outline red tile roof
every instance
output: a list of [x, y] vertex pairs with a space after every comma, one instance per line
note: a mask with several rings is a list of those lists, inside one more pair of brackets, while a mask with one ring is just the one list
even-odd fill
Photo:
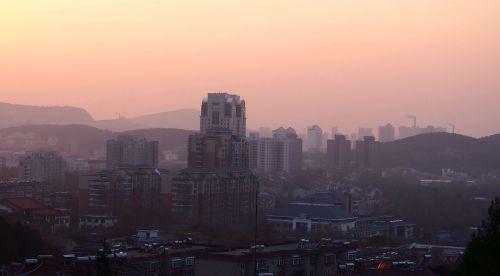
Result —
[[8, 198], [1, 201], [1, 203], [18, 212], [28, 211], [38, 215], [62, 215], [62, 212], [61, 212], [43, 204], [36, 200], [32, 198], [24, 197], [20, 197], [16, 198]]

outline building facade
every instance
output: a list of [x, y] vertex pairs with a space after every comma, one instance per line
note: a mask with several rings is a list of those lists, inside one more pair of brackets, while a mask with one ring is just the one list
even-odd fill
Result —
[[373, 136], [364, 136], [364, 140], [356, 142], [355, 156], [356, 158], [356, 167], [363, 167], [368, 168], [377, 166], [379, 161], [379, 151], [380, 143], [376, 141]]
[[226, 129], [230, 130], [232, 135], [240, 137], [246, 137], [246, 112], [245, 101], [238, 96], [226, 93], [208, 93], [208, 96], [202, 100], [200, 122], [200, 133], [206, 133], [210, 130], [217, 129]]
[[30, 181], [46, 182], [55, 185], [61, 184], [63, 182], [65, 166], [63, 158], [59, 156], [56, 152], [48, 151], [41, 151], [37, 152], [31, 152], [20, 159], [18, 170], [18, 175], [21, 180]]
[[326, 204], [321, 204], [305, 202], [298, 203], [289, 203], [286, 207], [274, 210], [267, 215], [267, 221], [276, 231], [285, 232], [299, 232], [308, 233], [312, 232], [321, 233], [334, 233], [342, 235], [347, 235], [355, 230], [356, 217], [350, 214], [340, 207]]
[[231, 131], [223, 129], [218, 129], [214, 130], [208, 130], [204, 133], [193, 134], [189, 136], [188, 149], [188, 167], [193, 168], [213, 168], [236, 167], [248, 167], [248, 142], [243, 138], [232, 135]]
[[335, 139], [332, 140], [328, 140], [327, 145], [327, 164], [329, 172], [344, 171], [348, 171], [351, 167], [351, 158], [352, 154], [351, 147], [351, 141], [347, 140], [344, 135], [335, 135]]
[[309, 127], [307, 130], [307, 150], [310, 152], [320, 152], [322, 148], [323, 138], [323, 130], [317, 125], [316, 125]]
[[393, 125], [389, 123], [384, 126], [380, 126], [379, 129], [379, 141], [382, 142], [390, 142], [395, 140], [395, 129]]
[[143, 136], [137, 135], [122, 135], [115, 139], [107, 140], [106, 157], [107, 162], [106, 165], [107, 169], [113, 169], [119, 167], [158, 167], [158, 150], [159, 145], [158, 141], [148, 141]]
[[274, 130], [272, 138], [261, 138], [257, 136], [250, 136], [249, 141], [249, 167], [253, 170], [266, 173], [277, 172], [285, 172], [290, 173], [300, 171], [302, 164], [302, 140], [298, 138], [297, 134], [293, 128], [286, 129], [281, 127], [281, 128]]
[[172, 189], [172, 211], [179, 222], [186, 224], [224, 226], [225, 225], [242, 225], [250, 223], [254, 217], [258, 182], [257, 178], [248, 168], [223, 168], [215, 169], [193, 168], [181, 171], [179, 175], [173, 178]]
[[170, 176], [167, 171], [153, 168], [118, 168], [113, 170], [104, 171], [91, 175], [85, 175], [80, 178], [79, 189], [79, 204], [80, 210], [84, 210], [92, 213], [101, 214], [110, 212], [114, 214], [119, 213], [123, 208], [130, 209], [154, 209], [159, 208], [170, 209], [170, 197], [171, 181]]
[[189, 136], [188, 157], [188, 167], [172, 179], [172, 211], [177, 220], [185, 224], [208, 225], [241, 225], [252, 220], [255, 212], [256, 196], [258, 185], [257, 178], [249, 168], [249, 150], [246, 138], [246, 118], [245, 101], [238, 96], [225, 93], [209, 93], [207, 98], [203, 100], [201, 107], [200, 124], [200, 133]]

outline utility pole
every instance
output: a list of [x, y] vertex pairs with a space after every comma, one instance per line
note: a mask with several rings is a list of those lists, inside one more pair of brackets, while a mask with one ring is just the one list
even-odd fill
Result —
[[254, 252], [254, 262], [255, 276], [257, 276], [258, 273], [257, 258], [258, 244], [257, 246], [258, 238], [258, 195], [259, 193], [258, 186], [255, 192], [255, 209], [254, 236], [254, 244], [253, 248]]

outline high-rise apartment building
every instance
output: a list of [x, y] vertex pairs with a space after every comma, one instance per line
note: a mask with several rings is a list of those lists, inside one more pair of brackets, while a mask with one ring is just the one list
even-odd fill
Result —
[[371, 136], [364, 136], [364, 140], [356, 142], [355, 156], [356, 158], [356, 167], [377, 167], [379, 160], [379, 150], [380, 142], [375, 141], [375, 137]]
[[283, 142], [275, 139], [265, 137], [267, 138], [250, 138], [248, 142], [249, 152], [249, 168], [258, 172], [270, 173], [272, 172], [283, 171], [283, 158], [284, 146]]
[[323, 132], [321, 128], [317, 125], [316, 125], [309, 127], [307, 131], [307, 150], [310, 152], [320, 152], [322, 148], [323, 138]]
[[158, 141], [148, 141], [143, 136], [137, 135], [123, 135], [116, 138], [118, 139], [112, 139], [107, 141], [107, 159], [106, 161], [107, 169], [113, 169], [119, 167], [158, 167], [158, 150], [159, 145]]
[[249, 167], [253, 170], [266, 173], [283, 171], [284, 172], [295, 172], [301, 169], [302, 163], [302, 140], [298, 138], [296, 131], [292, 128], [285, 129], [281, 127], [273, 131], [273, 138], [262, 138], [255, 136], [249, 136]]
[[357, 136], [358, 140], [362, 140], [367, 136], [374, 136], [372, 128], [366, 128], [360, 127], [359, 129], [358, 127], [358, 132]]
[[245, 222], [249, 222], [254, 214], [258, 184], [257, 178], [249, 168], [249, 146], [246, 137], [246, 118], [245, 101], [238, 96], [225, 93], [209, 93], [207, 98], [203, 100], [201, 107], [200, 126], [200, 133], [189, 136], [188, 157], [188, 168], [172, 179], [172, 212], [178, 221], [190, 224], [205, 225], [240, 225]]
[[335, 139], [328, 140], [327, 145], [327, 165], [330, 172], [343, 171], [347, 171], [351, 166], [351, 142], [343, 135], [335, 135]]
[[208, 97], [203, 100], [201, 107], [200, 126], [200, 133], [206, 133], [210, 130], [219, 129], [231, 130], [232, 135], [239, 137], [246, 137], [246, 112], [245, 101], [238, 96], [226, 93], [208, 93]]
[[203, 133], [194, 134], [189, 136], [188, 153], [188, 167], [193, 168], [211, 168], [234, 167], [248, 167], [248, 144], [245, 138], [234, 136], [228, 129], [210, 129]]
[[155, 168], [147, 168], [129, 167], [103, 171], [90, 175], [84, 175], [80, 177], [79, 188], [79, 208], [82, 210], [95, 213], [111, 213], [115, 214], [132, 209], [154, 209], [156, 208], [166, 210], [170, 209], [171, 177], [166, 171]]
[[290, 127], [286, 129], [281, 127], [273, 131], [273, 139], [281, 141], [283, 144], [283, 156], [282, 154], [283, 162], [283, 171], [290, 173], [299, 171], [302, 167], [303, 143], [302, 139], [299, 138], [296, 131]]
[[382, 142], [390, 142], [395, 140], [395, 129], [393, 125], [389, 123], [384, 126], [380, 126], [379, 129], [379, 141]]
[[255, 214], [255, 208], [258, 183], [257, 177], [247, 168], [217, 168], [213, 169], [199, 168], [189, 168], [180, 172], [180, 174], [174, 178], [172, 189], [172, 210], [177, 220], [181, 223], [199, 225], [224, 226], [242, 226], [252, 222]]
[[19, 178], [23, 180], [32, 181], [46, 182], [52, 184], [57, 185], [62, 183], [64, 176], [64, 160], [56, 152], [48, 151], [39, 151], [37, 152], [30, 152], [25, 156], [21, 158], [19, 162], [18, 173]]

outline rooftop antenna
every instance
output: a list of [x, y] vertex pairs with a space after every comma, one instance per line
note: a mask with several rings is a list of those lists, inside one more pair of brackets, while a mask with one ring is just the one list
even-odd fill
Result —
[[445, 123], [452, 128], [452, 133], [455, 134], [455, 125], [451, 123], [447, 122], [449, 123]]
[[403, 116], [405, 117], [413, 120], [413, 128], [416, 128], [417, 126], [417, 120], [416, 116], [407, 114], [408, 115]]

